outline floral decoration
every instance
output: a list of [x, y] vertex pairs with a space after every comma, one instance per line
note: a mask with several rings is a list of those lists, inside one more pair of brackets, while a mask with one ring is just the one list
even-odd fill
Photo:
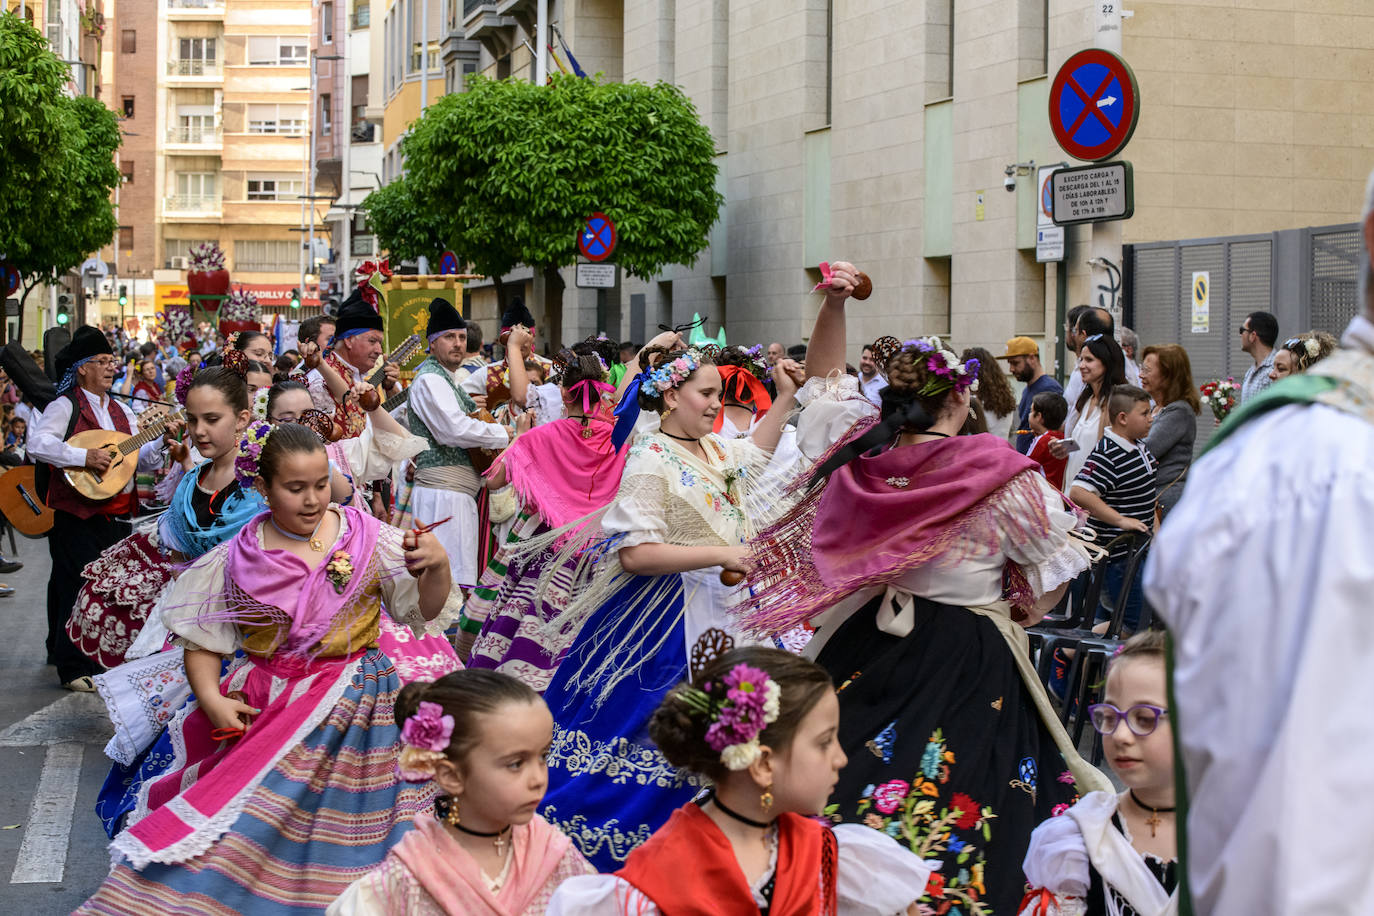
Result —
[[[687, 685], [679, 688], [681, 697], [692, 711], [706, 717], [710, 722], [705, 737], [707, 745], [719, 753], [721, 761], [729, 770], [738, 771], [749, 767], [761, 754], [759, 735], [770, 724], [777, 720], [780, 710], [780, 686], [763, 671], [745, 664], [738, 664], [717, 684], [707, 682], [701, 689]], [[719, 699], [713, 695], [723, 690], [725, 696]]]
[[665, 363], [646, 373], [640, 384], [640, 391], [652, 397], [658, 397], [681, 384], [685, 380], [701, 365], [703, 356], [699, 350], [694, 348], [688, 350], [670, 362]]
[[922, 338], [914, 338], [903, 342], [902, 350], [913, 350], [919, 364], [921, 358], [925, 359], [925, 368], [930, 374], [918, 392], [923, 396], [934, 396], [954, 388], [957, 392], [970, 391], [977, 393], [978, 387], [979, 360], [972, 358], [963, 363], [954, 352], [946, 348], [939, 336]]
[[261, 320], [261, 312], [257, 298], [251, 293], [241, 288], [232, 291], [220, 309], [220, 316], [222, 320], [231, 321], [257, 322]]
[[189, 310], [183, 306], [167, 306], [163, 318], [163, 330], [170, 341], [175, 344], [190, 336], [193, 330], [193, 322]]
[[397, 762], [398, 773], [403, 780], [409, 782], [426, 782], [435, 775], [437, 763], [445, 758], [445, 754], [450, 742], [455, 724], [454, 716], [445, 714], [440, 704], [421, 701], [415, 714], [408, 718], [401, 729], [401, 747]]
[[248, 486], [259, 476], [259, 464], [263, 448], [272, 432], [272, 426], [265, 421], [257, 420], [250, 423], [239, 445], [239, 453], [235, 460], [235, 471], [241, 486]]
[[193, 271], [205, 272], [221, 270], [225, 269], [225, 255], [222, 249], [216, 244], [207, 242], [189, 248], [189, 269]]
[[1217, 379], [1209, 381], [1200, 386], [1201, 402], [1210, 408], [1218, 422], [1224, 421], [1237, 404], [1240, 392], [1240, 387], [1231, 376], [1224, 379]]
[[174, 386], [174, 395], [179, 404], [185, 407], [187, 398], [195, 373], [200, 367], [200, 362], [198, 358], [190, 362], [177, 374]]
[[326, 566], [326, 574], [338, 594], [342, 594], [346, 588], [354, 572], [351, 555], [347, 551], [339, 550], [333, 553]]
[[389, 265], [389, 259], [383, 259], [378, 262], [369, 260], [363, 263], [358, 269], [359, 279], [358, 288], [363, 299], [376, 310], [378, 307], [378, 301], [382, 283], [393, 276], [393, 272]]

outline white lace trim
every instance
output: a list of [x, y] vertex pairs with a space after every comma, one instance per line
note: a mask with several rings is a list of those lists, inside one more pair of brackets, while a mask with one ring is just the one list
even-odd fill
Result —
[[824, 399], [835, 400], [859, 399], [868, 400], [860, 389], [857, 378], [844, 373], [832, 373], [826, 377], [815, 377], [808, 379], [796, 395], [796, 399], [803, 409], [816, 401]]
[[[195, 829], [185, 837], [163, 849], [154, 851], [139, 840], [127, 828], [114, 838], [110, 846], [112, 862], [117, 864], [120, 856], [124, 857], [135, 870], [141, 870], [150, 863], [176, 864], [204, 853], [225, 834], [241, 814], [249, 798], [286, 754], [296, 747], [327, 718], [351, 682], [355, 671], [361, 663], [362, 657], [350, 665], [343, 666], [335, 681], [290, 739], [279, 747], [246, 785], [215, 814], [206, 817], [185, 805], [185, 810], [192, 812], [198, 824], [182, 814], [182, 819]], [[174, 763], [167, 773], [177, 772], [185, 766], [187, 758], [182, 728], [173, 730]], [[139, 821], [148, 814], [148, 796], [153, 780], [141, 787], [136, 811]], [[198, 707], [198, 701], [194, 701], [185, 708], [186, 715]], [[184, 804], [179, 796], [169, 802], [169, 806]], [[184, 724], [184, 717], [179, 717], [179, 724]], [[136, 822], [131, 816], [129, 826]]]

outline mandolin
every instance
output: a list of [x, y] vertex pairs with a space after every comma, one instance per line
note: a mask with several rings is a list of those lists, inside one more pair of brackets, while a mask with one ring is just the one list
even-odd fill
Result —
[[44, 504], [36, 486], [34, 465], [23, 465], [10, 469], [0, 476], [0, 510], [13, 528], [27, 537], [38, 538], [45, 536], [53, 526], [54, 517], [53, 510]]
[[412, 334], [405, 339], [390, 353], [385, 357], [382, 365], [365, 378], [367, 383], [373, 387], [379, 384], [385, 379], [385, 364], [394, 363], [402, 367], [419, 351], [424, 342], [418, 335]]
[[80, 449], [101, 449], [107, 451], [112, 460], [111, 465], [102, 473], [83, 467], [70, 467], [62, 470], [69, 484], [86, 498], [96, 501], [107, 500], [119, 494], [132, 478], [137, 468], [139, 449], [145, 444], [162, 436], [169, 422], [180, 416], [180, 412], [172, 412], [158, 418], [142, 421], [139, 434], [127, 434], [112, 430], [94, 429], [78, 432], [65, 442], [70, 446]]

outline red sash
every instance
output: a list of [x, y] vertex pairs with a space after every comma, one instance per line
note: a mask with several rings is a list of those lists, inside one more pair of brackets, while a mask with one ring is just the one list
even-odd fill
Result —
[[[665, 916], [761, 916], [729, 841], [694, 802], [675, 811], [668, 822], [645, 843], [630, 854], [624, 867], [616, 873], [652, 900]], [[776, 875], [769, 916], [834, 916], [836, 909], [836, 843], [833, 832], [814, 821], [791, 813], [778, 817], [779, 842]]]

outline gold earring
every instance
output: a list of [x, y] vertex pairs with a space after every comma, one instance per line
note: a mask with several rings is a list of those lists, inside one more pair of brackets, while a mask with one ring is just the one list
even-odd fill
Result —
[[675, 408], [672, 406], [667, 406], [663, 413], [662, 412], [661, 418], [665, 418], [669, 416], [673, 412]]
[[453, 827], [458, 827], [460, 822], [458, 797], [448, 796], [448, 808], [445, 819], [448, 824]]
[[770, 783], [764, 792], [760, 795], [760, 803], [761, 807], [765, 813], [769, 812], [774, 803], [774, 797], [772, 791], [772, 783]]

